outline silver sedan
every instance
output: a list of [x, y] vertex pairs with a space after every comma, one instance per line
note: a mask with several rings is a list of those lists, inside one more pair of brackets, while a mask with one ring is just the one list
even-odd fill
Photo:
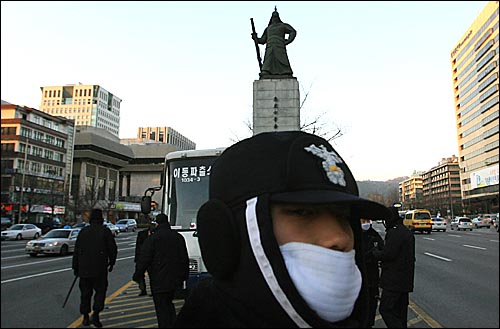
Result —
[[75, 245], [78, 234], [80, 232], [80, 228], [76, 229], [54, 229], [50, 231], [38, 239], [27, 242], [25, 250], [26, 253], [33, 257], [37, 256], [39, 254], [57, 254], [63, 256], [67, 255], [69, 253], [74, 252]]

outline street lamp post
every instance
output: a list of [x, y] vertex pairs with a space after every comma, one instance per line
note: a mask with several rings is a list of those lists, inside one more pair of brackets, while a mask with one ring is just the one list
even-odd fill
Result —
[[23, 193], [25, 180], [25, 175], [27, 162], [27, 158], [29, 145], [29, 137], [26, 137], [26, 143], [24, 159], [22, 176], [20, 193], [19, 208], [18, 222], [20, 225], [21, 221], [22, 213]]

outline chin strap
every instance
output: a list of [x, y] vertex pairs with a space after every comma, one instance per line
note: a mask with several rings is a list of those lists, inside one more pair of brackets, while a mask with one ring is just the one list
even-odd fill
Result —
[[269, 288], [278, 302], [291, 319], [295, 322], [298, 327], [303, 328], [311, 328], [311, 326], [299, 315], [290, 302], [278, 282], [275, 276], [268, 258], [265, 253], [261, 242], [256, 213], [257, 197], [255, 197], [247, 201], [246, 216], [247, 229], [252, 250], [261, 272]]

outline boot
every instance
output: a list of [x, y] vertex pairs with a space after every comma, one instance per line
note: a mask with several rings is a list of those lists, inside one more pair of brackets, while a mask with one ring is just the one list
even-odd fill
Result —
[[141, 290], [140, 294], [137, 296], [143, 296], [147, 295], [147, 292], [145, 290]]
[[101, 328], [103, 326], [99, 319], [99, 314], [98, 312], [94, 312], [92, 316], [91, 323], [96, 327]]
[[84, 314], [83, 317], [82, 325], [85, 326], [89, 326], [90, 324], [89, 314]]

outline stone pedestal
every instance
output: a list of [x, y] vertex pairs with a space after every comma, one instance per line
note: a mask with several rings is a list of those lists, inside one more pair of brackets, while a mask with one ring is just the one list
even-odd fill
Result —
[[262, 132], [300, 130], [300, 98], [298, 81], [294, 78], [288, 79], [264, 79], [254, 81], [253, 88], [253, 134], [255, 135]]

